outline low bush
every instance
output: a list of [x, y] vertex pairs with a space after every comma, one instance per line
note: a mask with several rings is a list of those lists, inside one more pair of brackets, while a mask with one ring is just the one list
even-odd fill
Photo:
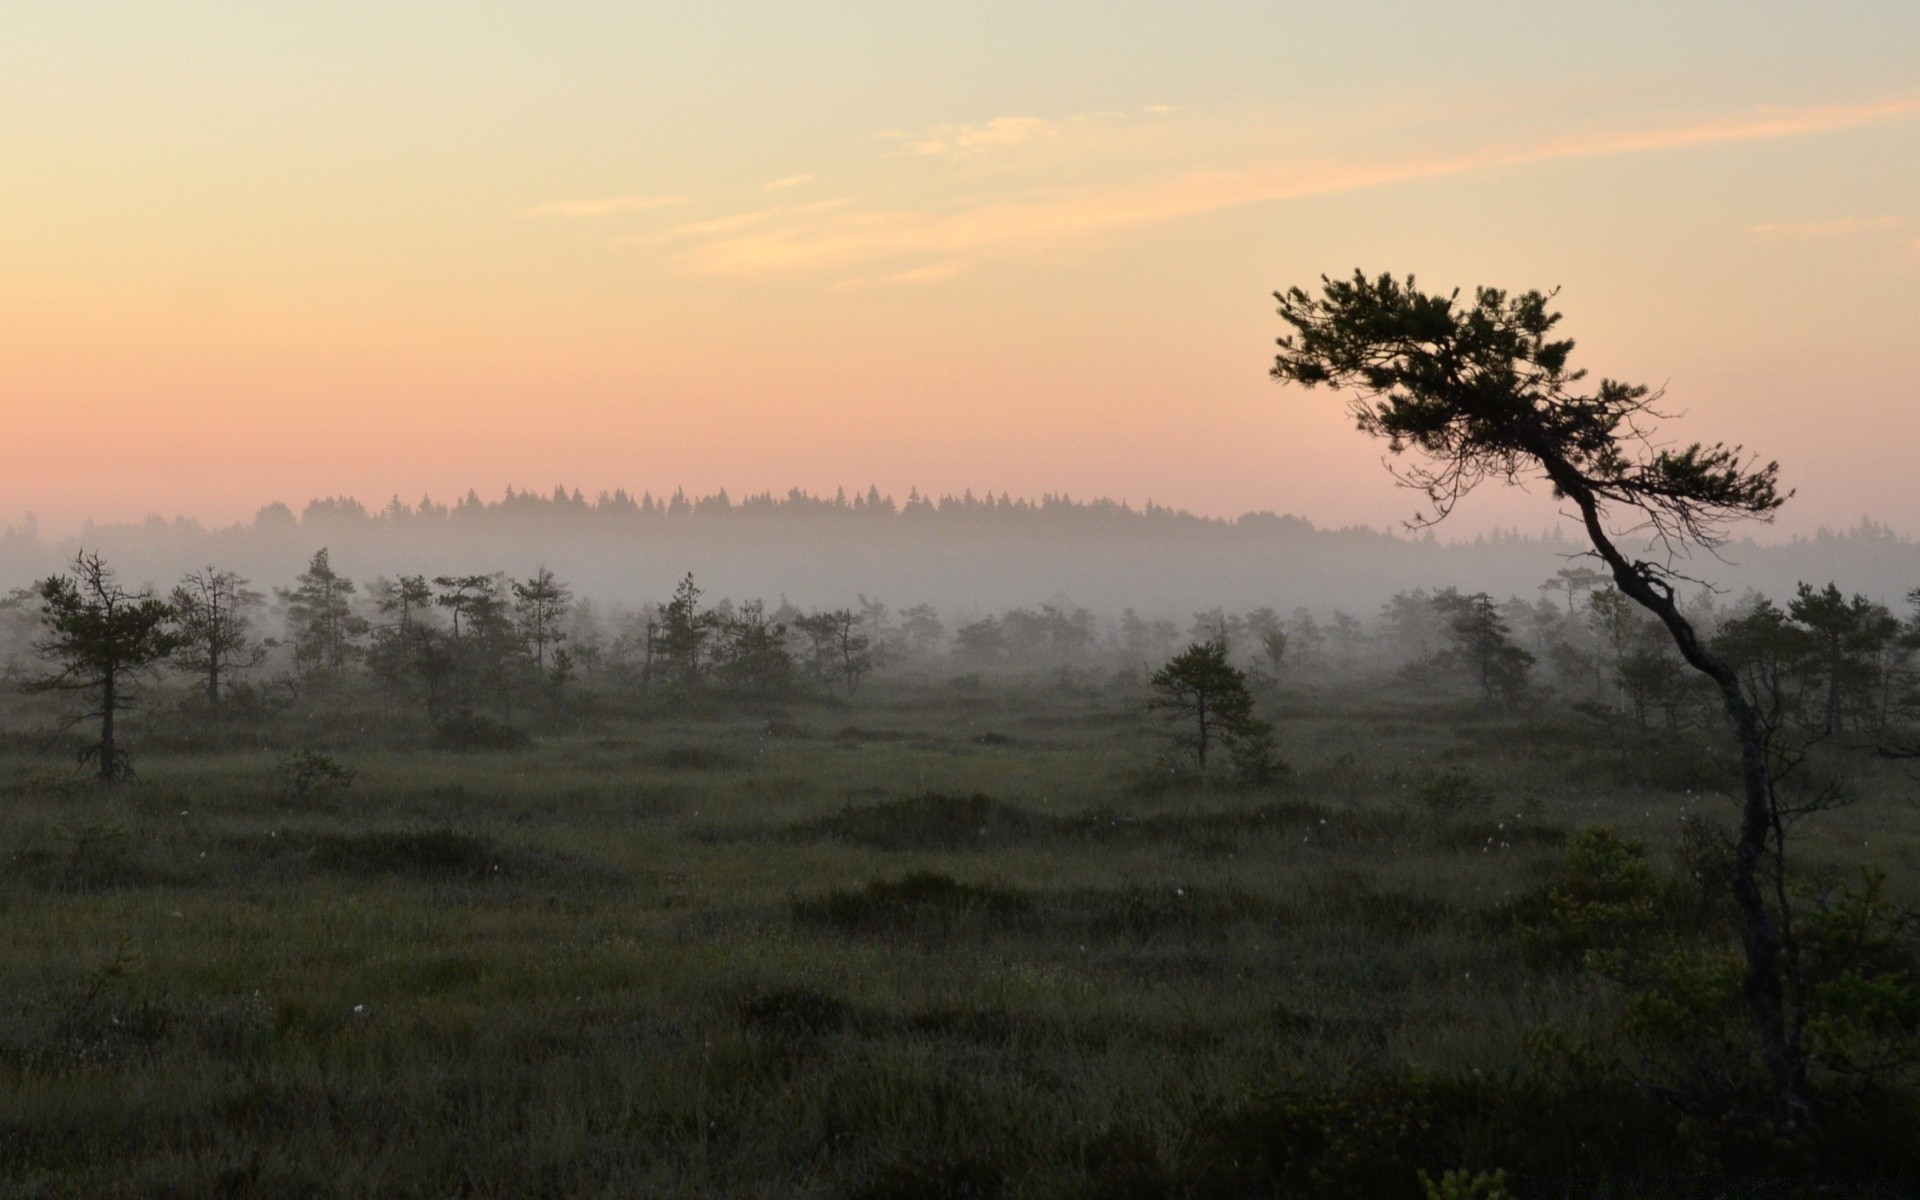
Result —
[[526, 732], [493, 718], [464, 711], [441, 721], [435, 726], [434, 744], [437, 749], [453, 751], [507, 751], [521, 749], [530, 744], [531, 738]]
[[992, 886], [961, 882], [948, 875], [932, 872], [915, 872], [894, 880], [876, 880], [857, 890], [833, 889], [820, 896], [794, 900], [792, 907], [794, 918], [802, 925], [851, 934], [897, 933], [920, 930], [946, 930], [964, 921], [996, 928], [1019, 928], [1031, 925], [1036, 911], [1032, 899], [1024, 894]]

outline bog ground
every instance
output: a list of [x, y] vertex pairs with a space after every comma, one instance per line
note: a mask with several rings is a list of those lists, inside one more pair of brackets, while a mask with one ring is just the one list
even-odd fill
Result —
[[[1292, 777], [1268, 788], [1199, 787], [1165, 769], [1162, 723], [1126, 685], [962, 680], [876, 682], [848, 703], [589, 710], [523, 749], [448, 753], [387, 711], [342, 709], [309, 726], [308, 746], [355, 777], [299, 784], [285, 749], [145, 753], [133, 782], [103, 789], [21, 740], [0, 767], [5, 870], [0, 1175], [10, 1196], [811, 1196], [910, 1197], [1375, 1195], [1497, 1195], [1494, 1171], [1519, 1195], [1726, 1194], [1727, 1179], [1786, 1174], [1890, 1194], [1915, 1165], [1905, 1093], [1877, 1092], [1826, 1122], [1815, 1145], [1770, 1146], [1764, 1132], [1688, 1121], [1658, 1090], [1722, 1048], [1710, 1021], [1672, 1036], [1631, 1020], [1641, 992], [1593, 963], [1611, 947], [1716, 943], [1710, 823], [1732, 812], [1708, 737], [1617, 733], [1385, 692], [1272, 703]], [[1865, 855], [1888, 869], [1887, 896], [1913, 901], [1920, 828], [1895, 768], [1869, 766], [1865, 799], [1802, 837], [1804, 874], [1842, 881]]]

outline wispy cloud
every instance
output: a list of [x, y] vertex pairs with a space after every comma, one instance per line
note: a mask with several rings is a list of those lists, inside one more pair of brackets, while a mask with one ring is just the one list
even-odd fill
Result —
[[1035, 117], [1000, 117], [978, 125], [943, 124], [918, 135], [904, 135], [893, 131], [879, 136], [900, 139], [910, 153], [928, 156], [968, 157], [1016, 147], [1039, 140], [1059, 137], [1060, 127], [1055, 122]]
[[884, 277], [885, 282], [910, 284], [932, 282], [947, 279], [962, 273], [967, 268], [967, 262], [954, 260], [910, 269], [893, 273]]
[[556, 218], [573, 219], [604, 216], [681, 206], [690, 203], [690, 196], [647, 196], [629, 195], [597, 199], [550, 202], [534, 206], [521, 212], [520, 217], [529, 219]]
[[1857, 218], [1851, 217], [1813, 223], [1765, 223], [1752, 226], [1748, 231], [1758, 236], [1797, 239], [1836, 239], [1866, 234], [1890, 232], [1906, 228], [1909, 223], [1904, 217], [1890, 215], [1870, 218]]
[[675, 225], [661, 231], [616, 237], [611, 241], [614, 246], [665, 245], [677, 242], [734, 234], [781, 219], [790, 221], [807, 218], [845, 207], [850, 202], [844, 198], [833, 198], [797, 205], [777, 206], [739, 212], [718, 217]]
[[[1920, 95], [1867, 103], [1753, 110], [1735, 114], [1625, 124], [1498, 142], [1452, 153], [1258, 162], [1211, 169], [1152, 168], [1138, 161], [1102, 175], [1108, 182], [981, 192], [912, 204], [877, 199], [760, 210], [677, 227], [644, 240], [678, 244], [680, 264], [695, 273], [741, 275], [821, 269], [879, 269], [852, 281], [918, 282], [948, 277], [977, 257], [1049, 245], [1246, 205], [1333, 194], [1543, 163], [1806, 136], [1904, 119], [1920, 114]], [[941, 126], [922, 134], [889, 134], [912, 153], [949, 161], [1057, 140], [1062, 154], [1076, 153], [1075, 130], [1094, 138], [1095, 124], [1011, 117], [976, 125]], [[1099, 127], [1112, 131], [1133, 126], [1115, 122]]]
[[772, 193], [806, 185], [814, 181], [816, 176], [806, 173], [800, 173], [773, 180], [763, 185], [762, 191]]
[[939, 282], [956, 276], [967, 270], [970, 264], [964, 260], [950, 260], [875, 276], [858, 276], [844, 279], [831, 286], [833, 291], [848, 291], [876, 285], [909, 285]]

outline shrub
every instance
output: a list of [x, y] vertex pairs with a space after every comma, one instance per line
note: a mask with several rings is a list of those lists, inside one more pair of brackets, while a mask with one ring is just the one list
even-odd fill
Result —
[[1442, 817], [1484, 812], [1489, 809], [1495, 797], [1493, 789], [1475, 773], [1463, 767], [1449, 766], [1425, 774], [1417, 781], [1415, 795], [1424, 808]]
[[347, 790], [356, 778], [356, 772], [326, 754], [306, 748], [290, 752], [279, 761], [278, 770], [284, 784], [284, 794], [289, 801], [302, 802], [329, 796]]
[[1426, 1200], [1512, 1200], [1512, 1194], [1507, 1187], [1507, 1179], [1504, 1171], [1474, 1173], [1464, 1170], [1445, 1171], [1437, 1180], [1423, 1171], [1418, 1175]]
[[479, 879], [503, 874], [503, 861], [511, 861], [510, 851], [491, 839], [441, 829], [413, 831], [390, 831], [324, 836], [314, 839], [312, 861], [317, 867], [349, 874], [372, 876], [397, 875], [436, 879]]
[[1531, 956], [1552, 962], [1576, 962], [1589, 952], [1616, 950], [1656, 930], [1664, 894], [1647, 865], [1645, 844], [1624, 839], [1607, 826], [1590, 826], [1574, 832], [1551, 881], [1518, 899], [1507, 911], [1514, 930]]
[[821, 896], [793, 901], [793, 917], [802, 924], [849, 933], [905, 932], [918, 928], [948, 928], [964, 917], [993, 925], [1016, 927], [1027, 925], [1035, 907], [1030, 899], [1022, 894], [990, 886], [964, 883], [948, 875], [925, 871], [912, 873], [897, 880], [876, 880], [855, 891], [833, 889]]
[[1845, 885], [1834, 895], [1820, 897], [1801, 918], [1799, 933], [1806, 983], [1808, 1049], [1815, 1062], [1850, 1087], [1883, 1088], [1903, 1081], [1920, 1062], [1920, 958], [1915, 948], [1916, 914], [1889, 904], [1884, 894], [1885, 874], [1877, 869], [1863, 869], [1859, 886]]

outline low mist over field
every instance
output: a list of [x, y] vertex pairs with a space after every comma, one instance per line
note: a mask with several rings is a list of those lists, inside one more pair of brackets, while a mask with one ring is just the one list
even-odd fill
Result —
[[[867, 597], [901, 608], [925, 603], [959, 616], [1065, 600], [1109, 616], [1128, 608], [1157, 617], [1180, 617], [1214, 606], [1370, 614], [1398, 591], [1439, 586], [1535, 600], [1541, 583], [1588, 552], [1566, 527], [1456, 539], [1445, 529], [1324, 529], [1301, 517], [1261, 513], [1216, 520], [1161, 506], [964, 495], [899, 501], [878, 492], [750, 497], [604, 494], [592, 500], [558, 488], [448, 504], [395, 502], [374, 511], [350, 499], [266, 506], [252, 521], [222, 528], [156, 518], [139, 525], [96, 525], [57, 539], [16, 523], [0, 535], [0, 586], [20, 587], [57, 568], [81, 548], [102, 552], [129, 579], [167, 588], [184, 573], [213, 563], [264, 586], [282, 586], [322, 547], [340, 572], [364, 582], [379, 576], [530, 572], [545, 565], [595, 604], [634, 607], [663, 598], [688, 571], [716, 596], [837, 608]], [[1920, 544], [1866, 519], [1851, 529], [1789, 539], [1762, 531], [1683, 559], [1679, 571], [1731, 601], [1749, 590], [1782, 598], [1803, 580], [1844, 580], [1850, 589], [1896, 605], [1920, 578]]]

